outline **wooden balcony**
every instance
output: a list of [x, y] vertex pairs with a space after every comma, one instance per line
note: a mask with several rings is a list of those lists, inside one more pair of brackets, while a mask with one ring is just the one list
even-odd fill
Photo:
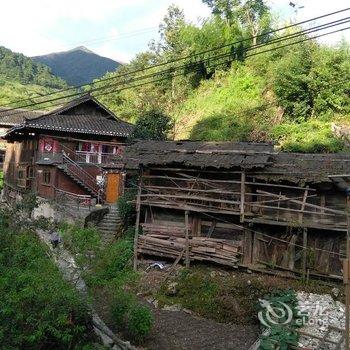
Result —
[[98, 164], [108, 166], [117, 166], [121, 165], [122, 161], [122, 155], [119, 154], [105, 153], [88, 152], [82, 151], [77, 151], [75, 152], [75, 156], [74, 158], [75, 162], [83, 164]]

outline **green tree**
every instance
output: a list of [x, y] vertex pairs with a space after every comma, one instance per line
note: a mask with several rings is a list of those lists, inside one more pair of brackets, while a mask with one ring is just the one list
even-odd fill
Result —
[[313, 63], [312, 52], [315, 48], [313, 44], [307, 42], [286, 51], [279, 61], [275, 62], [274, 71], [274, 91], [277, 97], [279, 104], [284, 108], [286, 115], [294, 120], [301, 121], [305, 120], [313, 114], [314, 101], [314, 97], [310, 89], [310, 82], [311, 84], [310, 73]]
[[134, 134], [133, 132], [133, 137], [137, 139], [156, 140], [166, 140], [169, 132], [172, 128], [173, 124], [171, 118], [165, 114], [156, 110], [152, 110], [145, 113], [139, 117], [135, 125]]
[[235, 23], [239, 23], [243, 31], [249, 33], [249, 35], [253, 37], [253, 45], [256, 45], [258, 41], [257, 37], [270, 29], [271, 21], [270, 9], [269, 8], [264, 0], [204, 0], [202, 1], [211, 8], [214, 15], [217, 15], [224, 19], [225, 23], [229, 26], [231, 26]]

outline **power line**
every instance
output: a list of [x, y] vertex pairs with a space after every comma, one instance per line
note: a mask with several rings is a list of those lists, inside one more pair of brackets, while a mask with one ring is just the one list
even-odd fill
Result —
[[137, 29], [129, 32], [119, 33], [121, 34], [112, 35], [104, 37], [96, 38], [79, 42], [71, 43], [70, 42], [69, 47], [80, 46], [85, 44], [89, 45], [93, 45], [96, 43], [105, 42], [117, 39], [122, 39], [132, 37], [157, 30], [159, 28], [155, 26], [151, 26], [153, 27], [149, 27]]
[[[100, 91], [117, 85], [121, 83], [125, 84], [139, 80], [145, 79], [163, 74], [172, 73], [179, 69], [185, 68], [189, 68], [214, 59], [218, 59], [228, 57], [232, 57], [233, 53], [231, 51], [215, 56], [210, 56], [200, 61], [185, 64], [181, 66], [173, 67], [168, 69], [132, 79], [128, 81], [122, 82], [117, 82], [113, 84], [108, 84], [89, 90], [91, 92]], [[339, 20], [328, 23], [304, 30], [296, 33], [289, 34], [283, 37], [274, 39], [264, 44], [253, 45], [245, 50], [248, 51], [258, 48], [260, 48], [291, 39], [313, 32], [322, 30], [349, 22], [350, 21], [346, 18]], [[300, 43], [337, 32], [345, 30], [350, 28], [342, 28], [342, 29], [312, 37], [308, 37], [304, 39], [281, 46], [274, 48], [268, 50], [262, 51], [245, 56], [250, 57], [258, 54], [275, 50], [281, 48]], [[72, 94], [54, 98], [21, 106], [21, 108], [26, 107], [30, 107], [60, 100], [66, 99], [70, 97], [78, 96], [83, 94], [82, 92], [78, 92]], [[12, 108], [7, 111], [16, 111], [16, 108]], [[17, 114], [15, 112], [11, 114]], [[115, 90], [116, 92], [120, 90]]]
[[[284, 30], [307, 23], [313, 21], [327, 17], [344, 12], [349, 11], [350, 8], [344, 8], [344, 9], [325, 14], [320, 16], [285, 26], [259, 35], [255, 37], [251, 36], [245, 39], [242, 39], [232, 43], [223, 45], [203, 51], [193, 54], [184, 56], [171, 60], [156, 64], [151, 66], [138, 69], [121, 74], [117, 74], [116, 76], [101, 79], [97, 82], [93, 82], [91, 83], [78, 85], [71, 87], [63, 89], [47, 94], [36, 97], [40, 98], [49, 96], [63, 92], [77, 89], [103, 82], [126, 76], [159, 67], [176, 62], [198, 56], [232, 46], [238, 44], [242, 44], [247, 41], [257, 38], [266, 37], [270, 35], [278, 32]], [[10, 106], [19, 102], [16, 101], [3, 106]], [[27, 99], [19, 101], [20, 102], [28, 101], [32, 99]]]
[[[243, 110], [242, 113], [253, 112], [261, 109], [265, 112], [267, 108], [275, 106], [275, 102], [268, 102], [255, 107], [248, 108]], [[344, 83], [349, 83], [350, 85], [350, 80], [348, 79], [343, 79], [332, 82], [332, 87], [335, 87], [340, 85]], [[189, 125], [188, 124], [186, 128], [179, 129], [183, 132], [187, 132], [193, 126]], [[328, 86], [326, 87], [322, 87], [318, 88], [318, 91], [324, 91]]]
[[[338, 32], [349, 29], [349, 27], [342, 29], [322, 34], [317, 36], [305, 38], [305, 39], [290, 43], [267, 50], [262, 51], [245, 56], [250, 57], [259, 54], [272, 51], [277, 50], [281, 48], [290, 46], [294, 45], [320, 37]], [[162, 71], [148, 75], [132, 79], [124, 84], [148, 78], [167, 73], [174, 72], [176, 69], [188, 67], [187, 64], [180, 67], [171, 68], [170, 70]], [[65, 99], [69, 97], [73, 97], [83, 94], [81, 93], [73, 93], [75, 94], [68, 95], [61, 97], [57, 97], [53, 99], [43, 101], [24, 106], [23, 107], [35, 106], [54, 101]], [[231, 58], [229, 61], [232, 61], [232, 53], [225, 53], [217, 56], [211, 57], [206, 58], [206, 59], [195, 63], [197, 64], [206, 62], [215, 59], [223, 58], [227, 57]], [[102, 90], [107, 89], [113, 87], [118, 84], [111, 84], [89, 90], [89, 92], [93, 92]], [[129, 87], [125, 87], [121, 89], [114, 90], [107, 93], [102, 93], [97, 96], [101, 96], [127, 89], [136, 86], [131, 86]], [[14, 109], [9, 109], [9, 111], [13, 110], [14, 112], [6, 115], [12, 115], [20, 113], [20, 112], [13, 108]], [[136, 85], [140, 86], [152, 83], [154, 82], [150, 81], [145, 83]], [[269, 43], [263, 46], [271, 45]], [[61, 105], [61, 101], [60, 103], [55, 105]], [[183, 75], [183, 73], [176, 75]], [[166, 80], [166, 78], [160, 80]], [[52, 105], [51, 107], [56, 106]], [[120, 84], [120, 82], [117, 83]]]

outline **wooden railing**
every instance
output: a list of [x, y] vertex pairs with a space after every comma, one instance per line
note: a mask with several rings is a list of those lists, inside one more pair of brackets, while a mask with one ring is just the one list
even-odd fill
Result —
[[98, 186], [95, 178], [87, 172], [78, 164], [66, 155], [64, 153], [63, 158], [63, 162], [65, 165], [67, 171], [71, 174], [78, 180], [80, 181], [96, 195], [98, 196], [100, 193], [100, 187]]
[[79, 207], [85, 207], [90, 209], [92, 204], [92, 197], [89, 195], [81, 195], [62, 190], [55, 187], [54, 188], [56, 201], [64, 203], [67, 204], [67, 202], [71, 203], [76, 206], [79, 210]]
[[107, 153], [100, 153], [90, 152], [80, 151], [76, 151], [75, 154], [75, 161], [78, 163], [99, 164], [117, 164], [121, 162], [122, 158], [122, 156], [117, 154]]

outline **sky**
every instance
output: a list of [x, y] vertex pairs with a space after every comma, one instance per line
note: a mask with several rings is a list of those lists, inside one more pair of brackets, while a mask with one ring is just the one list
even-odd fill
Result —
[[[175, 4], [184, 10], [187, 19], [195, 24], [210, 14], [210, 9], [199, 0], [61, 0], [57, 1], [39, 0], [0, 0], [2, 17], [0, 23], [0, 44], [16, 52], [21, 52], [28, 56], [32, 56], [67, 50], [82, 45], [99, 54], [123, 62], [129, 61], [137, 53], [147, 49], [150, 39], [157, 38], [158, 27], [171, 4]], [[290, 0], [300, 7], [304, 7], [294, 11], [289, 4], [289, 0], [268, 0], [268, 3], [276, 14], [285, 21], [293, 20], [300, 21], [349, 7], [349, 0]], [[350, 29], [342, 34], [334, 34], [322, 40], [329, 44], [337, 43], [343, 36], [350, 40]], [[350, 15], [350, 11], [340, 15], [328, 17], [330, 21], [345, 17]], [[316, 23], [322, 24], [328, 19]]]

